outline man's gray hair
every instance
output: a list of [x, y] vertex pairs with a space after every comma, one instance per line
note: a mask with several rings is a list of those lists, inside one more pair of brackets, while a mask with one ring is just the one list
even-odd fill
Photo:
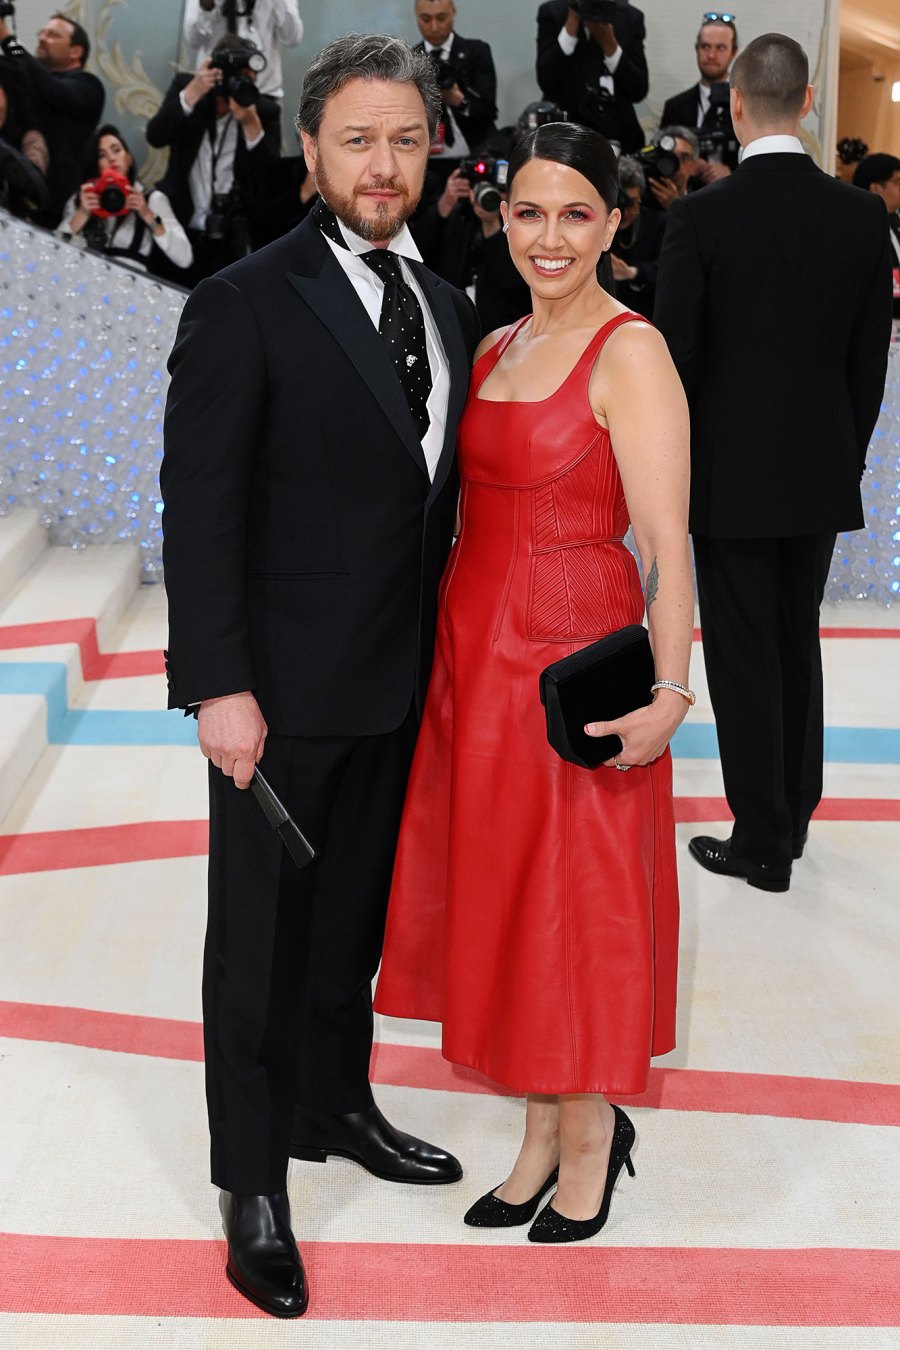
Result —
[[672, 125], [661, 129], [659, 133], [659, 137], [668, 136], [686, 141], [691, 147], [695, 158], [699, 157], [700, 147], [700, 142], [694, 130], [684, 126]]
[[646, 188], [646, 176], [643, 168], [636, 158], [629, 156], [621, 156], [618, 161], [619, 183], [622, 190], [637, 188], [642, 194]]
[[415, 85], [424, 101], [429, 134], [433, 138], [441, 116], [441, 100], [434, 63], [422, 52], [416, 52], [403, 40], [391, 36], [372, 34], [350, 34], [330, 42], [313, 60], [305, 76], [295, 127], [313, 137], [317, 136], [327, 102], [351, 80], [384, 81]]

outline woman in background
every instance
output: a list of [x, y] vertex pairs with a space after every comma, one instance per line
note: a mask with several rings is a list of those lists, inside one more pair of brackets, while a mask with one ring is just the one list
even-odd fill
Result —
[[[66, 205], [57, 234], [78, 246], [90, 248], [140, 271], [149, 271], [178, 281], [178, 273], [190, 267], [193, 260], [191, 245], [165, 194], [156, 189], [146, 194], [136, 178], [133, 157], [117, 127], [107, 124], [98, 129], [89, 144], [85, 159], [87, 181], [83, 182], [77, 198], [73, 196]], [[102, 203], [96, 185], [99, 176], [110, 169], [128, 181], [121, 190], [123, 213], [114, 215], [98, 215]]]
[[[590, 1237], [605, 1224], [614, 1183], [636, 1139], [632, 1122], [607, 1096], [645, 1091], [650, 1057], [674, 1047], [678, 905], [669, 741], [694, 698], [687, 686], [693, 615], [693, 592], [687, 533], [689, 437], [685, 397], [664, 343], [652, 326], [616, 302], [598, 283], [597, 271], [618, 226], [616, 158], [607, 141], [578, 124], [544, 124], [513, 152], [505, 222], [512, 259], [531, 288], [533, 315], [481, 342], [460, 432], [461, 531], [443, 582], [436, 658], [404, 812], [375, 1007], [387, 1015], [443, 1021], [443, 1055], [527, 1095], [524, 1141], [509, 1177], [470, 1208], [465, 1222], [480, 1227], [528, 1224], [549, 1190], [557, 1191], [529, 1228], [532, 1242], [565, 1242]], [[591, 723], [591, 735], [619, 734], [621, 753], [593, 772], [561, 760], [547, 742], [538, 676], [547, 665], [644, 616], [646, 608], [658, 682], [652, 703], [610, 724]], [[646, 590], [623, 539], [631, 520], [641, 557]]]

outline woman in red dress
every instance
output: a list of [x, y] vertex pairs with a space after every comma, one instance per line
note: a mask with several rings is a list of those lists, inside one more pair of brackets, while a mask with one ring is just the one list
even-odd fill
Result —
[[[634, 1127], [606, 1095], [645, 1091], [650, 1058], [674, 1046], [678, 908], [669, 741], [693, 698], [687, 687], [694, 596], [687, 539], [688, 419], [684, 396], [664, 343], [653, 327], [616, 302], [597, 282], [598, 262], [611, 245], [619, 219], [616, 157], [602, 136], [562, 122], [541, 127], [518, 146], [510, 165], [509, 204], [503, 210], [512, 258], [532, 289], [533, 316], [481, 342], [460, 434], [461, 530], [443, 582], [436, 659], [404, 812], [375, 1007], [384, 1014], [443, 1022], [443, 1055], [528, 1096], [524, 1142], [509, 1178], [472, 1207], [465, 1220], [475, 1226], [507, 1226], [529, 1222], [552, 1186], [557, 1192], [528, 1231], [531, 1241], [578, 1241], [603, 1227], [617, 1173], [630, 1161]], [[623, 626], [642, 622], [645, 607], [660, 688], [651, 704], [613, 723], [591, 723], [592, 735], [619, 734], [623, 750], [593, 772], [560, 759], [548, 744], [537, 684], [542, 668]], [[631, 520], [646, 586], [623, 539]]]

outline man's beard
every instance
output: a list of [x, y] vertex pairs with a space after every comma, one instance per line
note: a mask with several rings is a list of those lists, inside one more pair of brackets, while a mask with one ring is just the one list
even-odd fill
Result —
[[[411, 201], [408, 189], [401, 179], [376, 178], [360, 187], [356, 187], [350, 195], [340, 193], [329, 179], [320, 153], [317, 160], [315, 178], [319, 194], [338, 219], [352, 232], [368, 242], [382, 242], [391, 240], [398, 234], [418, 203], [418, 196]], [[358, 208], [357, 199], [362, 193], [374, 189], [388, 190], [400, 194], [400, 201], [397, 206], [387, 202], [377, 202], [375, 217], [364, 216]]]

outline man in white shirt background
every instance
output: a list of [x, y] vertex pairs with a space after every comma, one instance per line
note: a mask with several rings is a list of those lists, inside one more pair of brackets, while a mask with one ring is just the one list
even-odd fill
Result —
[[645, 29], [643, 11], [621, 0], [548, 0], [538, 10], [537, 57], [537, 79], [544, 98], [556, 103], [567, 112], [569, 119], [596, 129], [627, 154], [642, 148], [645, 138], [633, 106], [645, 99], [648, 89], [648, 68], [644, 51]]
[[217, 42], [227, 33], [233, 33], [246, 39], [266, 56], [267, 64], [259, 79], [260, 93], [277, 100], [283, 99], [282, 48], [295, 47], [301, 42], [304, 30], [298, 7], [298, 0], [187, 0], [183, 23], [183, 37], [188, 46], [197, 50], [197, 66], [199, 70], [210, 56]]

